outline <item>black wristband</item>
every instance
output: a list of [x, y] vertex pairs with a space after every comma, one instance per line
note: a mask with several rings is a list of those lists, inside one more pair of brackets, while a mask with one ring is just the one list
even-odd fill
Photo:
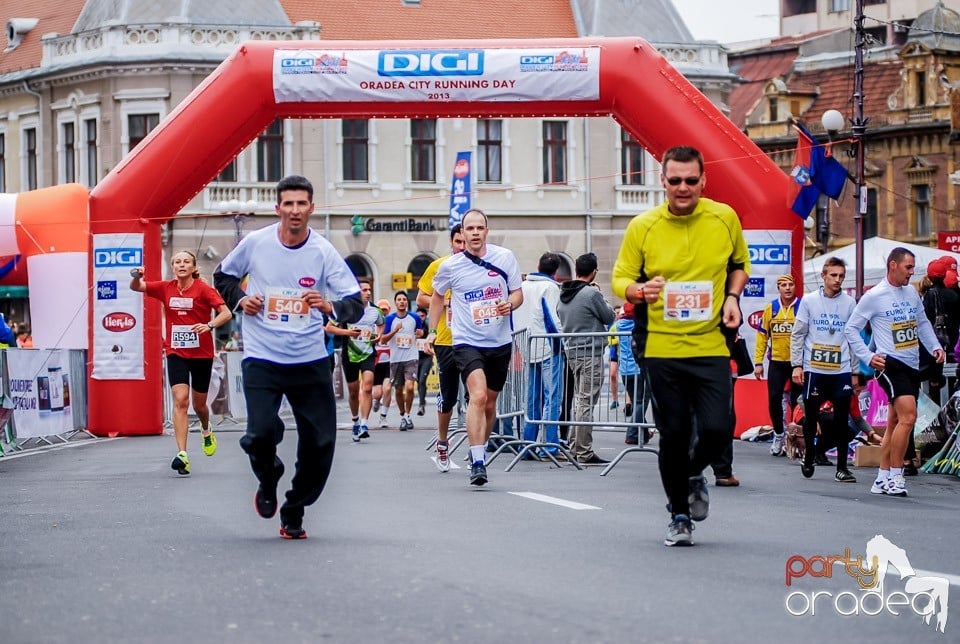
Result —
[[727, 292], [724, 297], [733, 297], [737, 300], [738, 304], [740, 300], [740, 295], [736, 293], [731, 292]]

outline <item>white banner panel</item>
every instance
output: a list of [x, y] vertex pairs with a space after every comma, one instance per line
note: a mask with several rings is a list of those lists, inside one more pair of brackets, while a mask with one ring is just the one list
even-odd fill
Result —
[[[779, 295], [776, 286], [776, 277], [786, 273], [792, 273], [792, 232], [788, 230], [766, 230], [750, 229], [743, 232], [748, 246], [751, 265], [749, 280], [741, 299], [741, 309], [746, 323], [741, 328], [740, 332], [753, 356], [756, 344], [756, 330], [760, 322], [765, 305]], [[794, 276], [799, 282], [803, 276]]]
[[228, 351], [221, 354], [225, 356], [227, 385], [228, 391], [228, 403], [231, 416], [235, 419], [245, 419], [247, 416], [247, 411], [243, 383], [242, 367], [241, 364], [244, 357], [243, 352], [235, 351]]
[[367, 50], [279, 50], [274, 53], [273, 76], [276, 102], [337, 102], [510, 101], [554, 101], [597, 100], [599, 96], [600, 47], [566, 48], [542, 48]]
[[92, 378], [106, 380], [144, 379], [143, 304], [143, 294], [129, 289], [131, 269], [143, 265], [143, 235], [138, 233], [93, 234], [93, 294], [94, 300], [93, 325]]
[[16, 233], [15, 216], [15, 212], [17, 195], [8, 193], [0, 193], [0, 256], [11, 256], [19, 254], [19, 250]]
[[73, 429], [71, 399], [69, 351], [34, 349], [6, 349], [10, 396], [14, 407], [13, 416], [18, 438], [22, 439], [61, 434]]
[[27, 257], [27, 263], [31, 293], [30, 301], [31, 331], [35, 348], [86, 349], [89, 343], [87, 310], [88, 304], [88, 254], [84, 252], [51, 253]]

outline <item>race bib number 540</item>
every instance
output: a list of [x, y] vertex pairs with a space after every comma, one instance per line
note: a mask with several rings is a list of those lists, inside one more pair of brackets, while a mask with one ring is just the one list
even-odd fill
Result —
[[302, 297], [301, 289], [290, 288], [270, 287], [266, 289], [265, 320], [266, 324], [286, 328], [303, 328], [308, 324], [310, 317], [310, 310], [306, 301]]

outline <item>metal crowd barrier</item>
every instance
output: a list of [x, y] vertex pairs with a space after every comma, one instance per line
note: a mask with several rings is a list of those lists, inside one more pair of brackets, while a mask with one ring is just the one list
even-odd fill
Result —
[[12, 347], [0, 350], [0, 375], [3, 385], [0, 409], [0, 457], [7, 451], [19, 451], [32, 446], [53, 445], [55, 441], [67, 442], [81, 434], [89, 438], [96, 438], [87, 428], [88, 395], [87, 390], [87, 350], [20, 349]]

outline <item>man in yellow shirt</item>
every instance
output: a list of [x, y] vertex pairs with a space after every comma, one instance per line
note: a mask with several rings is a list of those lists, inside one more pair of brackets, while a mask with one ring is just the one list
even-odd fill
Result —
[[[449, 327], [450, 313], [449, 303], [450, 293], [444, 295], [445, 310], [436, 329], [429, 329], [428, 334], [436, 334], [433, 344], [437, 362], [440, 390], [438, 400], [438, 439], [436, 447], [436, 465], [441, 472], [448, 472], [450, 468], [448, 453], [448, 432], [454, 406], [456, 406], [459, 394], [460, 373], [453, 358], [452, 335]], [[433, 279], [441, 263], [464, 249], [464, 239], [462, 231], [462, 225], [458, 223], [450, 229], [450, 237], [451, 253], [436, 259], [428, 266], [418, 283], [417, 306], [428, 308], [434, 292]]]
[[[634, 218], [627, 227], [613, 271], [612, 288], [615, 295], [635, 304], [634, 342], [649, 376], [655, 420], [660, 433], [659, 469], [672, 517], [664, 543], [668, 546], [693, 546], [691, 520], [703, 521], [709, 513], [709, 499], [702, 470], [719, 456], [731, 437], [732, 392], [728, 351], [724, 333], [735, 333], [742, 320], [738, 299], [748, 279], [749, 255], [739, 219], [731, 207], [700, 196], [706, 183], [702, 153], [692, 147], [682, 146], [665, 151], [660, 179], [667, 195], [667, 202]], [[695, 417], [699, 439], [692, 455], [690, 448]]]
[[769, 453], [774, 456], [785, 456], [784, 431], [783, 394], [788, 383], [790, 383], [790, 408], [796, 406], [802, 387], [792, 381], [792, 367], [790, 359], [790, 339], [800, 300], [796, 295], [795, 281], [791, 274], [784, 274], [777, 278], [778, 297], [766, 305], [763, 312], [760, 326], [757, 330], [754, 365], [756, 379], [762, 379], [764, 372], [763, 363], [765, 356], [769, 357], [769, 365], [767, 373], [768, 408], [774, 432], [774, 441]]

